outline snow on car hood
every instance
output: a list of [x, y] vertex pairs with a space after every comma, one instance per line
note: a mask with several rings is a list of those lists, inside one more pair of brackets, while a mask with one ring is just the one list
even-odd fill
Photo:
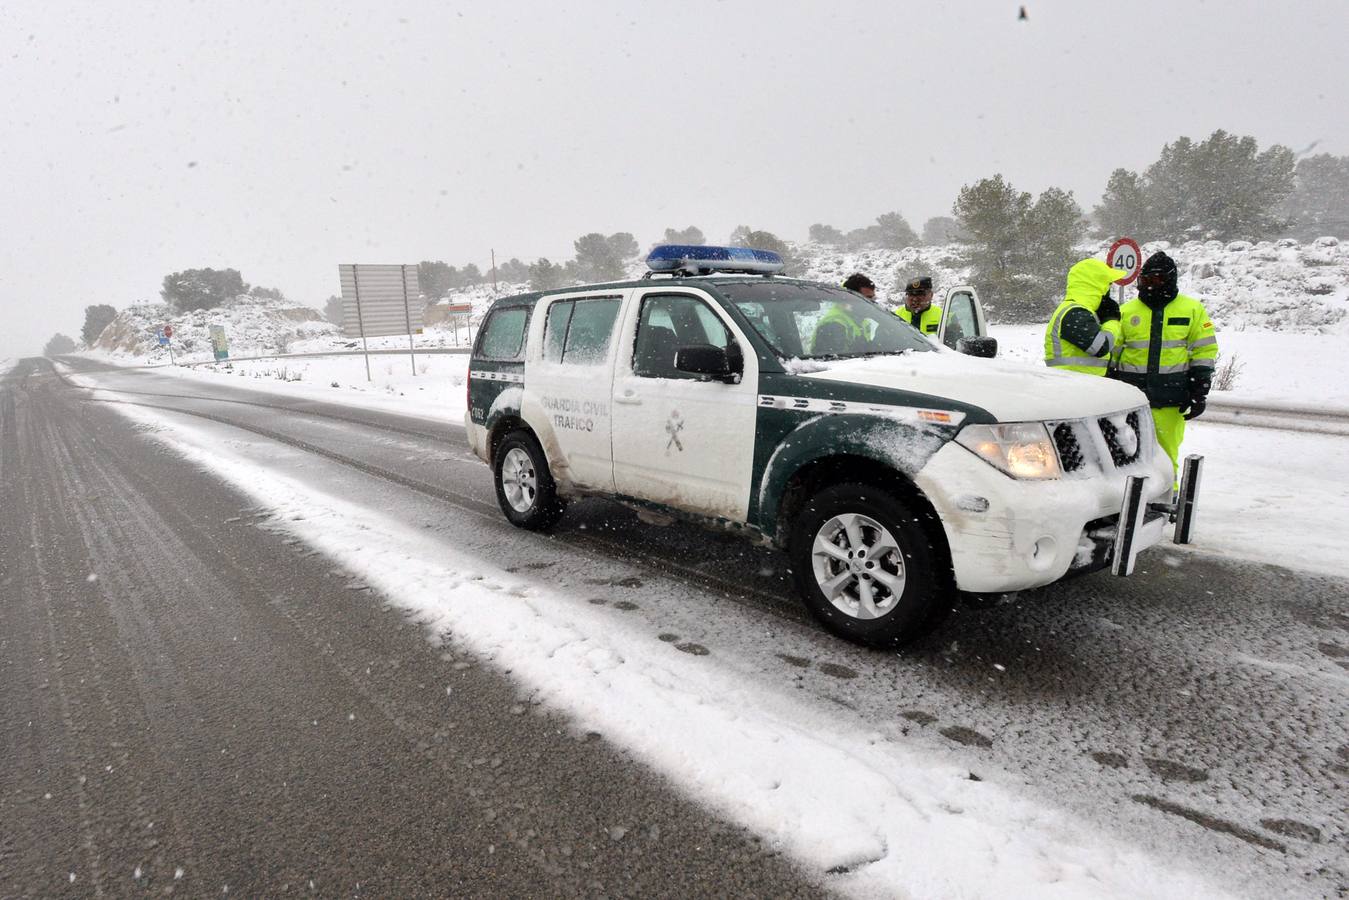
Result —
[[1106, 378], [968, 356], [947, 350], [826, 362], [819, 371], [799, 373], [799, 377], [908, 391], [954, 400], [985, 409], [1002, 422], [1072, 419], [1105, 414], [1147, 405], [1146, 397], [1134, 387]]

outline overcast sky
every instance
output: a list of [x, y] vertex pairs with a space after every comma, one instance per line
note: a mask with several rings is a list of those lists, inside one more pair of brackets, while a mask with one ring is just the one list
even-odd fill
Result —
[[1028, 21], [1017, 21], [1018, 3], [999, 0], [832, 2], [376, 3], [53, 3], [9, 0], [0, 6], [0, 357], [36, 353], [54, 331], [77, 336], [86, 304], [155, 301], [163, 274], [190, 267], [229, 267], [313, 306], [337, 291], [339, 262], [488, 261], [488, 256], [568, 259], [573, 238], [588, 231], [631, 231], [645, 248], [668, 226], [698, 225], [716, 242], [742, 223], [800, 241], [813, 221], [849, 229], [899, 209], [917, 229], [930, 216], [947, 214], [960, 185], [1001, 171], [1019, 190], [1067, 187], [1090, 210], [1114, 167], [1144, 168], [1176, 136], [1205, 137], [1217, 128], [1300, 149], [1349, 155], [1343, 47], [1349, 28], [1349, 0], [1134, 0], [1027, 0]]

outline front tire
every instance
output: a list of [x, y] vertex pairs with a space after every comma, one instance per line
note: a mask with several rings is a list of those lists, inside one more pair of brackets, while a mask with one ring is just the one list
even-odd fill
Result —
[[938, 568], [939, 556], [924, 528], [906, 504], [882, 489], [860, 483], [844, 483], [825, 488], [807, 502], [793, 524], [789, 542], [789, 553], [796, 585], [809, 611], [831, 632], [850, 641], [876, 648], [893, 648], [912, 641], [931, 631], [951, 609], [953, 594]]
[[550, 529], [558, 520], [564, 511], [564, 503], [558, 495], [544, 452], [535, 437], [528, 431], [521, 429], [509, 433], [499, 445], [494, 460], [494, 479], [499, 506], [511, 523], [524, 529], [540, 531]]

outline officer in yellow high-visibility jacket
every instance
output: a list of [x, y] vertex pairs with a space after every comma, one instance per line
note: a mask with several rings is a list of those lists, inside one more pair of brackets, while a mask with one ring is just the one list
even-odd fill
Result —
[[866, 351], [868, 344], [868, 334], [864, 325], [856, 320], [843, 303], [835, 303], [817, 323], [812, 339], [810, 353], [815, 356], [848, 355]]
[[925, 335], [936, 335], [939, 331], [942, 315], [942, 307], [933, 304], [933, 279], [927, 275], [910, 280], [905, 289], [905, 305], [895, 310], [895, 314]]
[[1092, 258], [1080, 261], [1070, 268], [1067, 276], [1065, 297], [1051, 317], [1044, 338], [1045, 365], [1068, 371], [1097, 375], [1106, 375], [1112, 353], [1119, 338], [1119, 305], [1108, 296], [1111, 284], [1129, 273], [1111, 267], [1101, 260]]
[[1121, 310], [1121, 334], [1111, 376], [1140, 388], [1149, 400], [1159, 442], [1176, 468], [1186, 422], [1204, 412], [1219, 349], [1211, 319], [1200, 301], [1178, 293], [1176, 263], [1162, 251], [1150, 256], [1140, 271], [1138, 297], [1125, 303]]

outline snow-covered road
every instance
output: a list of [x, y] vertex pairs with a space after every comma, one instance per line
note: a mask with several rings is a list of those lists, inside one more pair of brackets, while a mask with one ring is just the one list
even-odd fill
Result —
[[[1341, 776], [1346, 678], [1335, 651], [1345, 643], [1344, 582], [1215, 558], [1211, 538], [1243, 515], [1239, 508], [1208, 517], [1201, 550], [1153, 554], [1138, 577], [1124, 582], [1099, 575], [1025, 596], [1014, 606], [964, 614], [930, 643], [895, 657], [860, 651], [817, 632], [791, 603], [780, 558], [690, 529], [654, 529], [605, 504], [580, 504], [554, 541], [512, 531], [494, 513], [486, 468], [467, 456], [445, 420], [405, 419], [307, 398], [244, 394], [217, 376], [181, 398], [183, 382], [145, 374], [88, 372], [102, 399], [185, 409], [191, 416], [118, 404], [175, 451], [230, 482], [277, 515], [274, 522], [452, 638], [452, 647], [510, 670], [539, 701], [606, 737], [726, 816], [785, 848], [833, 886], [863, 893], [1062, 895], [1213, 893], [1320, 893], [1336, 879], [1346, 826], [1332, 787]], [[1342, 538], [1327, 534], [1327, 552], [1343, 560]], [[1219, 551], [1241, 556], [1253, 533]]]

